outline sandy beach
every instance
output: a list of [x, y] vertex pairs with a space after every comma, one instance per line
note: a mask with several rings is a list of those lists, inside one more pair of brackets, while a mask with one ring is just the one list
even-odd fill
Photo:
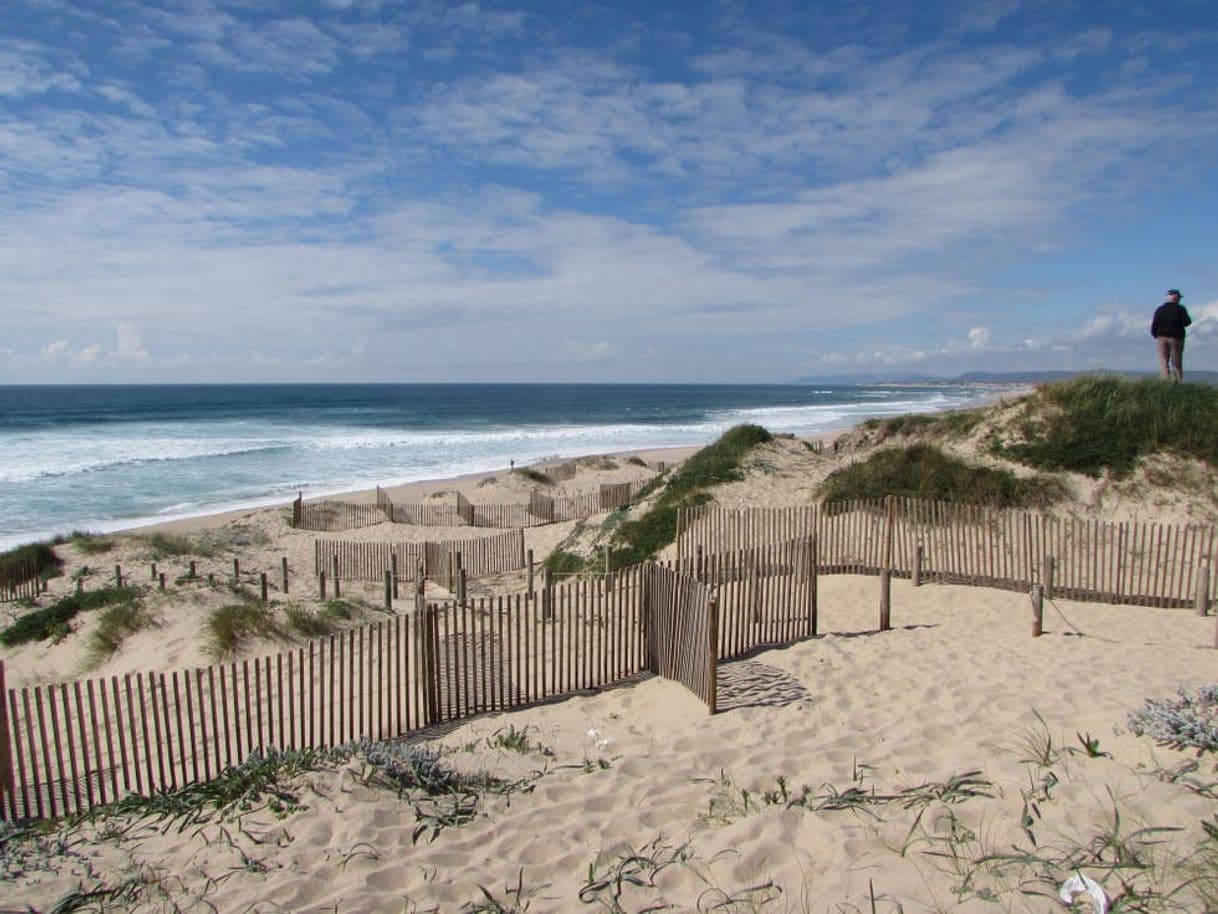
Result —
[[[15, 844], [3, 853], [0, 910], [48, 910], [71, 893], [126, 886], [104, 909], [340, 912], [511, 911], [1054, 911], [1060, 884], [1076, 872], [1094, 877], [1113, 898], [1151, 886], [1160, 894], [1191, 879], [1189, 865], [1215, 801], [1196, 785], [1214, 780], [1208, 761], [1191, 774], [1194, 756], [1131, 733], [1126, 717], [1146, 701], [1215, 681], [1214, 620], [1189, 611], [1050, 600], [1043, 635], [1033, 639], [1028, 595], [977, 587], [893, 582], [891, 631], [878, 632], [879, 582], [871, 576], [835, 575], [821, 578], [819, 636], [721, 665], [717, 715], [677, 683], [655, 677], [505, 714], [493, 714], [410, 737], [406, 744], [436, 752], [443, 765], [472, 779], [460, 815], [440, 815], [415, 793], [398, 791], [357, 754], [324, 762], [288, 778], [282, 793], [197, 820], [128, 815], [80, 823], [59, 838]], [[286, 558], [300, 585], [291, 600], [313, 602], [311, 532], [291, 529], [279, 507], [200, 518], [116, 537], [112, 551], [92, 556], [65, 545], [66, 576], [51, 582], [52, 593], [66, 592], [83, 564], [92, 588], [121, 565], [147, 587], [156, 625], [131, 635], [111, 657], [85, 671], [82, 648], [95, 622], [86, 617], [66, 639], [3, 649], [9, 686], [53, 683], [79, 672], [98, 676], [210, 664], [200, 617], [217, 600], [200, 589], [159, 592], [150, 584], [148, 532], [186, 535], [219, 548], [196, 559], [198, 575], [231, 576], [234, 554], [251, 577]], [[715, 500], [726, 507], [802, 505], [829, 471], [863, 452], [820, 455], [791, 439], [760, 446], [742, 481], [722, 487]], [[451, 499], [456, 491], [481, 504], [527, 499], [530, 483], [520, 474], [498, 472], [392, 489], [395, 501]], [[602, 483], [649, 479], [656, 471], [619, 457], [587, 460], [555, 493], [590, 492]], [[527, 529], [526, 542], [538, 561], [569, 537], [579, 521]], [[369, 542], [445, 533], [386, 523], [341, 534]], [[521, 588], [522, 573], [473, 583], [487, 593]], [[278, 650], [280, 641], [243, 644], [241, 657]], [[378, 586], [350, 584], [350, 594], [375, 603]], [[642, 455], [649, 461], [684, 459], [684, 451]], [[158, 560], [176, 578], [187, 558]], [[1130, 853], [1147, 866], [1115, 866]]]

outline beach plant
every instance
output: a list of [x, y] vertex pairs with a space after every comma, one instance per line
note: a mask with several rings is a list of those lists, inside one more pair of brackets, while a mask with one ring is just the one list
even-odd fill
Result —
[[207, 620], [207, 651], [213, 658], [218, 659], [228, 656], [238, 650], [253, 637], [276, 637], [282, 634], [271, 605], [250, 601], [237, 603], [227, 604], [212, 610]]
[[1005, 508], [1049, 505], [1065, 496], [1065, 489], [1059, 481], [1041, 476], [1022, 478], [1009, 471], [971, 464], [948, 454], [933, 445], [917, 444], [906, 447], [884, 448], [868, 458], [832, 472], [820, 486], [816, 494], [827, 503], [880, 499], [889, 495]]
[[1133, 733], [1150, 737], [1160, 744], [1173, 748], [1196, 750], [1198, 754], [1218, 751], [1218, 683], [1191, 690], [1179, 685], [1176, 699], [1146, 699], [1144, 707], [1128, 714], [1128, 724]]
[[542, 471], [528, 467], [520, 467], [511, 471], [534, 483], [549, 487], [556, 484], [554, 479], [550, 476]]
[[[628, 567], [652, 558], [675, 539], [678, 511], [706, 503], [711, 499], [710, 490], [719, 485], [743, 479], [742, 465], [753, 448], [772, 439], [772, 434], [759, 425], [744, 424], [729, 429], [717, 441], [695, 453], [667, 478], [658, 496], [649, 509], [636, 519], [625, 521], [615, 531], [612, 542], [615, 567]], [[646, 488], [637, 498], [641, 500], [651, 494]]]
[[646, 461], [641, 457], [637, 455], [632, 455], [626, 458], [625, 457], [627, 463], [635, 466], [646, 467], [647, 465]]
[[323, 637], [335, 631], [338, 627], [335, 617], [324, 610], [317, 611], [295, 603], [288, 603], [283, 609], [286, 624], [289, 630], [302, 637], [307, 638]]
[[133, 602], [139, 599], [140, 592], [137, 588], [125, 586], [121, 587], [110, 587], [69, 595], [48, 606], [35, 609], [20, 616], [10, 625], [0, 632], [0, 644], [9, 647], [24, 643], [64, 636], [70, 629], [70, 624], [80, 612], [99, 609], [115, 604]]
[[108, 553], [116, 547], [117, 541], [112, 537], [81, 531], [73, 531], [66, 540], [84, 555], [96, 555]]
[[550, 886], [549, 882], [526, 889], [524, 881], [524, 869], [519, 867], [515, 884], [508, 884], [504, 889], [504, 894], [501, 898], [479, 882], [478, 888], [482, 896], [480, 900], [464, 904], [461, 909], [462, 914], [517, 914], [530, 910], [534, 897]]
[[1118, 477], [1129, 475], [1141, 457], [1163, 450], [1214, 464], [1218, 462], [1218, 388], [1204, 384], [1185, 384], [1150, 378], [1131, 380], [1109, 375], [1092, 375], [1042, 387], [1024, 401], [1022, 416], [1007, 430], [1000, 430], [990, 446], [995, 454], [1039, 469], [1073, 471], [1096, 477], [1107, 471]]
[[53, 542], [39, 542], [24, 545], [0, 552], [0, 588], [23, 584], [32, 579], [31, 570], [36, 577], [44, 580], [60, 576], [62, 572], [63, 561], [55, 552]]
[[100, 612], [97, 624], [90, 632], [86, 643], [84, 665], [86, 669], [94, 669], [115, 653], [127, 637], [155, 624], [155, 618], [140, 599], [136, 597], [109, 605]]

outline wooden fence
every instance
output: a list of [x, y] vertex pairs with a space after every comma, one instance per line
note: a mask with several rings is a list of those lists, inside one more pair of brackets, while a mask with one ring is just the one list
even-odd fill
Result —
[[[413, 580], [420, 564], [425, 578], [437, 579], [451, 575], [455, 566], [474, 576], [519, 570], [525, 567], [526, 559], [523, 530], [511, 530], [486, 537], [438, 542], [357, 542], [321, 539], [315, 541], [314, 572], [336, 573], [341, 580], [381, 581], [386, 571], [396, 571], [398, 580]], [[459, 554], [460, 564], [455, 563]]]
[[38, 563], [34, 560], [0, 561], [0, 602], [4, 602], [36, 597], [43, 591], [44, 584]]
[[798, 546], [774, 546], [741, 562], [704, 563], [705, 582], [655, 564], [636, 566], [596, 580], [573, 581], [529, 595], [423, 605], [418, 595], [413, 613], [323, 638], [275, 655], [184, 671], [139, 673], [6, 690], [0, 660], [0, 811], [6, 819], [61, 816], [134, 793], [148, 794], [210, 779], [258, 750], [333, 747], [363, 737], [376, 740], [401, 736], [437, 723], [510, 708], [621, 682], [648, 672], [675, 678], [716, 709], [715, 670], [719, 656], [803, 631], [794, 621], [807, 616], [806, 592], [793, 581], [774, 585], [760, 605], [757, 600], [759, 581], [799, 575]]
[[355, 503], [333, 500], [305, 503], [301, 495], [293, 503], [293, 525], [300, 529], [334, 532], [389, 522], [425, 526], [469, 526], [516, 529], [570, 520], [580, 520], [598, 513], [626, 506], [646, 484], [638, 481], [614, 484], [602, 484], [597, 492], [557, 497], [548, 496], [534, 490], [527, 504], [507, 504], [489, 505], [472, 503], [459, 492], [452, 503], [395, 504], [383, 489], [376, 487], [376, 503]]
[[1208, 525], [1176, 525], [1103, 522], [909, 499], [890, 498], [787, 509], [725, 509], [707, 506], [682, 511], [677, 551], [681, 562], [696, 561], [696, 556], [736, 552], [754, 545], [817, 536], [820, 573], [878, 574], [886, 568], [897, 576], [912, 577], [916, 566], [921, 579], [1023, 590], [1040, 583], [1054, 594], [1073, 599], [1157, 606], [1186, 606], [1194, 604], [1198, 566], [1215, 562], [1215, 528]]

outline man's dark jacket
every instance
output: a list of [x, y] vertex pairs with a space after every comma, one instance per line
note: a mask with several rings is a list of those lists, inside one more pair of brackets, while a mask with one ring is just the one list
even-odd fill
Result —
[[1191, 319], [1185, 307], [1179, 303], [1165, 302], [1155, 311], [1151, 326], [1151, 335], [1156, 338], [1162, 337], [1175, 338], [1183, 340], [1185, 336], [1185, 328], [1191, 324]]

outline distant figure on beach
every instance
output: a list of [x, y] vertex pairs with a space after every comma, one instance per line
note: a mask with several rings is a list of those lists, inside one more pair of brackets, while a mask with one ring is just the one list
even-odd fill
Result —
[[1152, 319], [1151, 332], [1156, 341], [1161, 371], [1163, 376], [1178, 381], [1182, 381], [1182, 357], [1185, 335], [1185, 328], [1191, 324], [1191, 318], [1184, 306], [1180, 304], [1181, 294], [1179, 290], [1171, 289], [1166, 292], [1166, 301], [1157, 308]]

